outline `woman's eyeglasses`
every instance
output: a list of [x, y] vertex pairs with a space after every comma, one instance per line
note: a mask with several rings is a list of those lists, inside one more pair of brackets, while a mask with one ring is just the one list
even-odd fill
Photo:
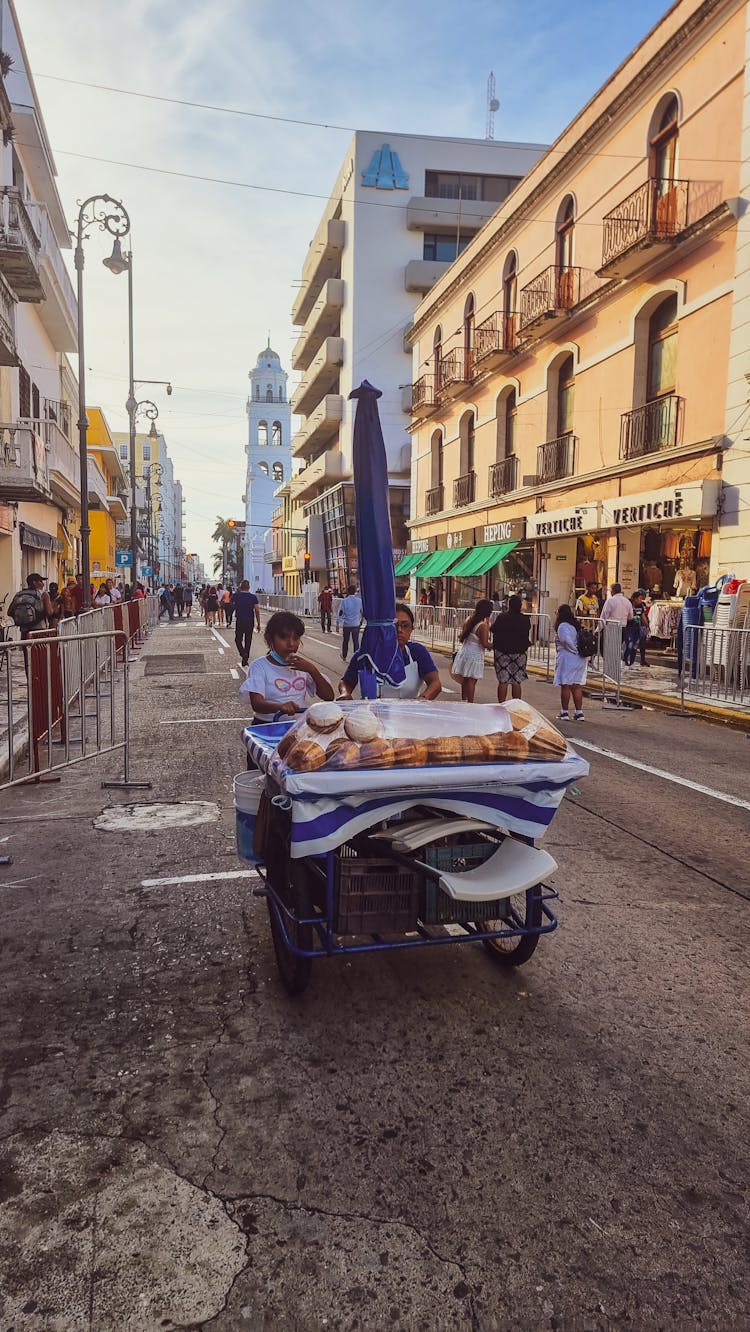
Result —
[[404, 629], [409, 630], [413, 627], [409, 621], [403, 621], [394, 620], [394, 626], [398, 629]]

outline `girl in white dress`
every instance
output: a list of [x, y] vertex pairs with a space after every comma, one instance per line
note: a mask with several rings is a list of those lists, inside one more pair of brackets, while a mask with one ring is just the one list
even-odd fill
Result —
[[489, 621], [493, 611], [493, 605], [491, 601], [483, 599], [478, 601], [474, 612], [465, 622], [459, 634], [460, 647], [454, 660], [451, 672], [452, 677], [461, 684], [462, 701], [473, 703], [477, 681], [484, 677], [485, 655], [489, 641]]
[[556, 663], [553, 683], [560, 686], [561, 696], [561, 704], [559, 719], [569, 720], [569, 703], [572, 695], [575, 710], [573, 721], [584, 721], [583, 702], [583, 686], [586, 682], [588, 665], [588, 658], [580, 655], [578, 651], [578, 628], [574, 614], [569, 604], [559, 606], [555, 623]]

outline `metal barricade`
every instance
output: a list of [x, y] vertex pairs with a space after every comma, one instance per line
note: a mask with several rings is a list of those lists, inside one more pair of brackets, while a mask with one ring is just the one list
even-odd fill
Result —
[[750, 630], [730, 627], [720, 627], [712, 623], [684, 627], [685, 643], [680, 686], [682, 707], [686, 697], [701, 698], [734, 706], [750, 706]]
[[[602, 699], [604, 706], [612, 706], [623, 709], [627, 706], [621, 703], [621, 688], [625, 626], [618, 621], [609, 620], [605, 621], [594, 621], [599, 627], [599, 652], [594, 660], [601, 671], [602, 681]], [[614, 684], [616, 696], [607, 703], [607, 683]]]

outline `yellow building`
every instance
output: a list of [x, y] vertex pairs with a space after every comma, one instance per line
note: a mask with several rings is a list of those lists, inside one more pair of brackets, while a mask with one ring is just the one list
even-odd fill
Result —
[[90, 562], [91, 580], [95, 586], [104, 579], [122, 577], [125, 571], [115, 568], [116, 522], [126, 520], [128, 513], [126, 502], [126, 477], [115, 441], [103, 413], [99, 407], [86, 408], [89, 423], [87, 435], [88, 465], [87, 471], [90, 533]]

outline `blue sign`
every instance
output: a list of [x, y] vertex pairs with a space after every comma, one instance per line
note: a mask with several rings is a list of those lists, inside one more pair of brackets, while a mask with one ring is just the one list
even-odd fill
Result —
[[142, 566], [141, 572], [142, 576], [151, 577], [153, 574], [153, 568], [150, 566]]
[[116, 567], [132, 567], [133, 562], [132, 551], [128, 550], [116, 550], [115, 555], [115, 563]]

